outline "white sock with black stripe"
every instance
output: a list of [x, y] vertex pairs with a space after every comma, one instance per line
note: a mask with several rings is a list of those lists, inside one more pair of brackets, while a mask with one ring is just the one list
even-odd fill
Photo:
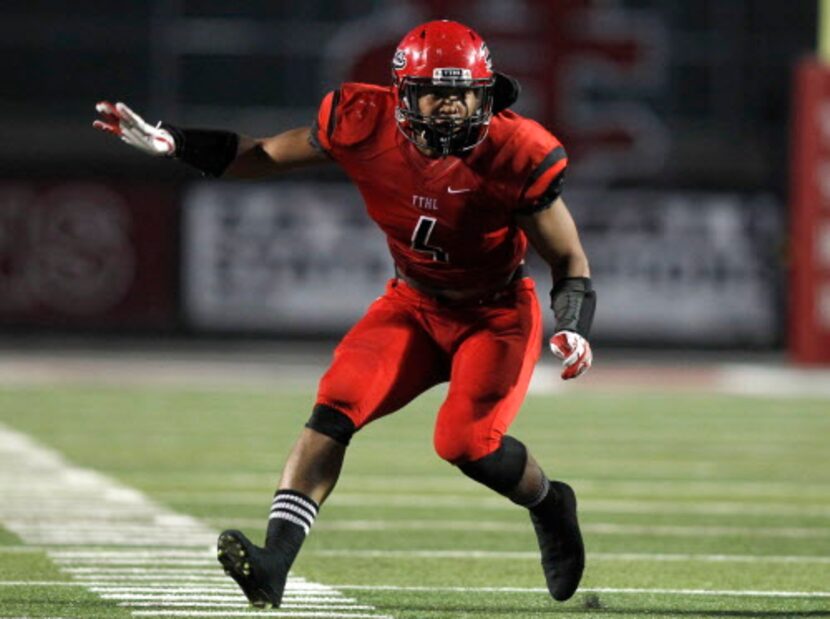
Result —
[[305, 533], [308, 534], [316, 518], [318, 511], [318, 505], [305, 495], [292, 491], [282, 490], [277, 492], [272, 503], [269, 519], [281, 518], [294, 523], [304, 528]]
[[266, 548], [277, 551], [282, 558], [290, 565], [296, 556], [306, 536], [309, 532], [318, 514], [319, 506], [310, 498], [302, 493], [291, 490], [279, 490], [276, 494], [271, 506], [265, 544]]

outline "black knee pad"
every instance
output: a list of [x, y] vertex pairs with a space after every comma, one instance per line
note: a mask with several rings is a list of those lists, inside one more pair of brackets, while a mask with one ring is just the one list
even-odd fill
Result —
[[500, 447], [495, 451], [477, 460], [458, 465], [459, 469], [467, 476], [501, 494], [507, 494], [515, 488], [523, 476], [527, 460], [527, 450], [523, 443], [512, 437], [504, 435]]
[[314, 406], [312, 414], [305, 426], [329, 437], [347, 447], [352, 437], [356, 430], [355, 426], [351, 419], [344, 413], [336, 409], [323, 404], [318, 404]]

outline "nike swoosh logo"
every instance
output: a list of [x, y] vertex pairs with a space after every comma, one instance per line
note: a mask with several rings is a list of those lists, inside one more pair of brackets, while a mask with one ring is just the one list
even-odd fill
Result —
[[456, 194], [463, 193], [471, 191], [471, 188], [467, 188], [453, 189], [451, 186], [447, 188], [447, 192], [451, 194]]

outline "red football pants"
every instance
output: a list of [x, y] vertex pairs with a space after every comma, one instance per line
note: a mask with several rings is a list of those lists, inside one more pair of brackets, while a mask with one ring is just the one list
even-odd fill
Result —
[[524, 400], [533, 369], [541, 351], [541, 317], [533, 281], [528, 277], [514, 282], [497, 298], [484, 304], [446, 304], [419, 292], [400, 280], [389, 280], [384, 295], [376, 300], [335, 349], [333, 363], [321, 379], [316, 402], [346, 413], [358, 430], [372, 421], [397, 410], [434, 385], [449, 380], [449, 392], [438, 413], [434, 433], [434, 447], [441, 458], [454, 463], [476, 460], [496, 450]]

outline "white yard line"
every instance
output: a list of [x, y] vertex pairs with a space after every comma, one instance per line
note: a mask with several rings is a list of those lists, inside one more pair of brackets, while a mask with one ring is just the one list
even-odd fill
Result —
[[137, 610], [132, 612], [132, 616], [141, 617], [290, 617], [323, 618], [366, 619], [394, 619], [390, 616], [386, 615], [354, 613], [315, 611], [266, 611], [262, 610], [246, 611], [232, 611], [228, 610], [222, 611], [182, 610], [159, 610], [145, 611]]
[[830, 556], [790, 555], [749, 555], [674, 553], [589, 553], [588, 555], [591, 559], [601, 561], [624, 561], [689, 562], [740, 563], [755, 563], [759, 564], [770, 563], [801, 564], [811, 564], [830, 565]]
[[[578, 590], [581, 593], [657, 594], [703, 596], [758, 597], [819, 598], [830, 598], [830, 591], [800, 591], [724, 590], [690, 589], [646, 588], [597, 588], [585, 587]], [[338, 584], [333, 586], [339, 590], [368, 591], [433, 592], [486, 593], [514, 593], [547, 594], [547, 589], [536, 587], [447, 587], [376, 585], [360, 585]]]
[[830, 538], [830, 528], [818, 527], [753, 527], [713, 525], [699, 526], [671, 525], [634, 525], [610, 523], [588, 523], [582, 527], [585, 532], [596, 534], [619, 535], [645, 535], [689, 537], [723, 537], [738, 536], [744, 538], [772, 538], [811, 539]]
[[[222, 611], [222, 616], [248, 616], [248, 602], [228, 578], [219, 586], [215, 577], [222, 575], [214, 554], [216, 532], [195, 518], [174, 512], [152, 501], [142, 494], [94, 471], [79, 468], [66, 461], [60, 454], [37, 443], [29, 437], [0, 425], [0, 524], [29, 544], [37, 545], [67, 574], [80, 575], [79, 569], [109, 566], [108, 573], [114, 575], [116, 567], [164, 576], [160, 565], [176, 566], [178, 575], [190, 578], [190, 586], [165, 585], [163, 589], [150, 587], [142, 593], [116, 586], [95, 586], [87, 580], [77, 583], [55, 582], [47, 586], [82, 586], [104, 598], [128, 606], [133, 602], [153, 600], [159, 608], [153, 611], [135, 610], [137, 616], [208, 616], [202, 608], [192, 605], [184, 610], [178, 602], [202, 602], [208, 599], [234, 604], [237, 610]], [[321, 617], [387, 617], [331, 588], [291, 576], [286, 587], [286, 599], [295, 609], [266, 614], [272, 616]], [[26, 512], [38, 515], [36, 520], [22, 517]], [[165, 610], [166, 602], [177, 602], [170, 610]], [[36, 586], [31, 582], [15, 581], [20, 585]], [[328, 605], [330, 611], [319, 610], [320, 605]], [[39, 509], [44, 503], [50, 508], [45, 512]], [[106, 550], [91, 547], [108, 546]]]
[[69, 573], [76, 573], [79, 568], [99, 566], [106, 569], [107, 573], [113, 573], [117, 570], [133, 567], [139, 570], [139, 573], [151, 573], [155, 571], [161, 571], [172, 574], [213, 575], [222, 575], [221, 569], [218, 574], [212, 563], [211, 558], [193, 559], [160, 558], [156, 561], [150, 557], [138, 558], [129, 556], [119, 557], [109, 554], [98, 557], [90, 556], [76, 558], [70, 557], [52, 557], [51, 552], [49, 557]]
[[594, 492], [603, 494], [618, 493], [625, 495], [666, 495], [674, 497], [687, 496], [694, 497], [707, 496], [711, 498], [728, 499], [743, 496], [754, 498], [763, 497], [776, 499], [791, 498], [802, 500], [808, 497], [825, 501], [830, 494], [830, 484], [794, 481], [788, 482], [765, 482], [725, 479], [721, 480], [711, 479], [707, 480], [695, 479], [648, 480], [638, 479], [609, 479], [570, 479], [570, 484], [582, 492]]
[[[87, 572], [79, 570], [84, 568], [69, 568], [64, 570], [78, 580], [83, 580], [91, 583], [122, 582], [138, 583], [142, 584], [156, 582], [167, 584], [174, 583], [188, 584], [195, 583], [210, 583], [215, 586], [234, 586], [224, 574], [217, 574], [213, 571], [201, 571], [193, 572], [186, 570], [144, 570], [140, 568], [113, 568], [102, 567]], [[296, 584], [292, 584], [292, 591], [303, 591], [308, 590]]]
[[699, 499], [685, 501], [653, 499], [618, 499], [596, 500], [581, 500], [581, 506], [586, 512], [603, 513], [651, 514], [729, 515], [830, 517], [830, 506], [826, 501], [811, 503], [795, 504], [791, 502], [765, 502], [747, 501], [743, 502], [723, 501], [710, 501]]
[[[72, 565], [64, 568], [65, 572], [71, 574], [75, 579], [87, 582], [89, 586], [104, 586], [111, 583], [135, 583], [139, 581], [149, 581], [162, 586], [168, 586], [174, 583], [187, 584], [191, 582], [216, 583], [234, 589], [235, 585], [211, 567], [181, 568], [120, 567], [110, 565], [113, 559], [112, 552], [107, 550], [99, 554], [84, 551], [81, 558], [54, 553], [57, 560], [73, 559]], [[589, 553], [588, 558], [593, 561], [689, 562], [780, 563], [830, 565], [830, 556], [812, 555], [763, 555], [676, 553]], [[303, 554], [327, 557], [436, 559], [449, 558], [469, 559], [492, 558], [530, 560], [538, 560], [538, 551], [442, 550], [429, 550], [409, 549], [387, 550], [331, 549], [324, 550], [306, 549]], [[291, 581], [290, 591], [299, 592], [311, 591], [327, 594], [328, 586], [299, 581]], [[150, 558], [138, 558], [134, 555], [123, 560], [133, 564], [147, 562]]]
[[199, 569], [158, 568], [150, 569], [139, 567], [83, 566], [77, 567], [66, 567], [65, 571], [76, 576], [86, 574], [92, 574], [99, 573], [111, 575], [123, 575], [132, 578], [138, 575], [153, 575], [166, 578], [169, 577], [189, 575], [198, 578], [206, 577], [211, 575], [222, 578], [225, 582], [229, 582], [224, 575], [216, 573], [215, 569], [207, 566]]
[[[746, 555], [663, 553], [587, 553], [588, 560], [605, 561], [685, 562], [789, 563], [820, 564], [830, 564], [830, 557], [802, 555]], [[308, 550], [306, 554], [325, 557], [370, 558], [437, 559], [507, 559], [539, 561], [539, 551], [501, 551], [479, 550], [359, 550], [351, 549], [331, 550]]]
[[[795, 503], [790, 501], [771, 502], [694, 499], [690, 498], [681, 500], [656, 498], [580, 499], [580, 508], [583, 513], [636, 514], [738, 515], [771, 516], [830, 517], [830, 502], [824, 497], [815, 501]], [[398, 493], [369, 494], [365, 493], [335, 492], [327, 502], [327, 508], [344, 506], [365, 508], [371, 511], [378, 507], [430, 511], [437, 507], [462, 509], [468, 512], [477, 510], [498, 511], [515, 511], [515, 505], [501, 497], [451, 494]], [[173, 501], [204, 505], [261, 505], [261, 492], [233, 492], [229, 493], [185, 492], [177, 491], [168, 493], [159, 493]]]
[[168, 558], [175, 558], [199, 560], [203, 563], [210, 554], [213, 543], [200, 550], [192, 550], [175, 548], [147, 549], [117, 549], [113, 550], [107, 549], [79, 550], [54, 550], [49, 555], [58, 560], [68, 560], [112, 558], [139, 559]]
[[[642, 534], [683, 537], [721, 537], [738, 536], [743, 537], [812, 539], [830, 538], [830, 527], [772, 527], [768, 526], [758, 527], [713, 525], [640, 525], [609, 523], [588, 523], [581, 526], [584, 532], [599, 535], [638, 535]], [[315, 523], [316, 530], [349, 531], [392, 531], [415, 530], [482, 531], [510, 533], [527, 531], [530, 524], [522, 522], [451, 520], [340, 520], [336, 519]], [[262, 523], [258, 520], [248, 519], [231, 519], [230, 523], [239, 528], [252, 527]]]
[[[612, 588], [608, 587], [598, 588], [584, 587], [579, 589], [580, 593], [662, 594], [673, 595], [747, 597], [825, 598], [830, 598], [830, 591], [725, 590], [646, 588]], [[547, 589], [536, 587], [437, 587], [421, 586], [368, 585], [334, 584], [332, 588], [342, 591], [365, 591], [374, 592], [389, 591], [414, 592], [509, 593], [547, 594]], [[83, 587], [84, 583], [54, 581], [0, 581], [0, 586], [34, 586], [53, 587], [58, 586]], [[265, 611], [250, 612], [250, 616], [285, 616], [283, 615], [274, 615]], [[365, 615], [377, 619], [392, 619], [388, 617], [376, 615]]]
[[[590, 478], [569, 478], [567, 482], [580, 492], [594, 493], [601, 496], [618, 495], [625, 497], [632, 495], [659, 496], [704, 498], [708, 500], [717, 499], [732, 499], [745, 496], [755, 499], [762, 497], [777, 499], [793, 498], [802, 500], [809, 497], [824, 501], [830, 496], [830, 483], [808, 482], [796, 480], [788, 481], [755, 481], [728, 479], [677, 478], [667, 479], [619, 478]], [[456, 473], [449, 470], [447, 474], [388, 476], [365, 473], [351, 473], [342, 483], [344, 491], [347, 487], [398, 492], [402, 489], [411, 489], [415, 491], [447, 491], [470, 494], [478, 493], [478, 488]], [[262, 476], [229, 474], [222, 477], [223, 484], [254, 487], [261, 485]], [[194, 475], [176, 481], [186, 484], [196, 480]]]
[[[317, 606], [313, 604], [288, 604], [284, 603], [280, 605], [280, 609], [285, 611], [296, 610], [372, 610], [373, 606], [360, 606], [356, 605], [346, 606]], [[172, 608], [183, 606], [201, 608], [218, 608], [239, 609], [239, 604], [230, 604], [223, 602], [165, 602], [164, 606]], [[128, 604], [119, 604], [119, 606], [129, 606], [135, 608], [156, 608], [160, 604], [157, 602], [145, 602], [135, 601]], [[372, 615], [374, 618], [378, 615]]]
[[[469, 549], [465, 550], [437, 550], [403, 549], [386, 550], [372, 549], [323, 549], [317, 550], [308, 548], [304, 552], [309, 555], [376, 558], [387, 557], [418, 558], [503, 558], [538, 559], [538, 551], [498, 551]], [[677, 560], [722, 562], [727, 561], [745, 562], [830, 563], [830, 556], [800, 555], [752, 555], [673, 553], [588, 553], [589, 558], [600, 560], [649, 561], [673, 561]], [[109, 550], [95, 551], [57, 551], [51, 554], [59, 562], [71, 560], [75, 566], [66, 570], [74, 574], [107, 574], [117, 578], [131, 578], [134, 573], [151, 573], [145, 569], [100, 567], [77, 567], [80, 563], [104, 564], [114, 559], [121, 559], [116, 552]], [[140, 562], [151, 560], [155, 551], [138, 551], [130, 549], [122, 559], [126, 561]], [[292, 578], [288, 579], [294, 590], [328, 590], [326, 586]], [[161, 561], [168, 557], [195, 558], [199, 553], [183, 550], [158, 551]], [[189, 570], [152, 570], [157, 575], [175, 574], [180, 575], [191, 574]]]
[[[109, 583], [105, 584], [97, 584], [87, 583], [91, 591], [108, 595], [117, 594], [151, 596], [160, 595], [164, 596], [175, 595], [198, 595], [203, 598], [220, 597], [231, 595], [238, 601], [238, 590], [228, 587], [191, 586], [185, 587], [173, 585], [139, 586], [124, 584], [117, 585]], [[317, 592], [296, 593], [285, 594], [285, 599], [296, 600], [307, 599], [317, 602], [325, 601], [335, 603], [358, 603], [353, 599], [349, 598], [338, 592], [334, 592], [330, 595], [324, 595]]]
[[[166, 601], [192, 601], [196, 602], [201, 601], [230, 602], [235, 604], [237, 609], [241, 608], [238, 595], [209, 595], [189, 592], [161, 593], [126, 593], [122, 592], [112, 593], [105, 593], [95, 590], [102, 599], [106, 599], [126, 602], [131, 601], [154, 601], [159, 602], [158, 606], [163, 606]], [[309, 604], [336, 606], [340, 607], [347, 606], [352, 606], [360, 610], [374, 610], [371, 606], [359, 606], [354, 599], [345, 597], [334, 601], [322, 598], [298, 598], [291, 601], [296, 602], [303, 602]]]
[[[830, 591], [739, 590], [694, 589], [586, 587], [581, 587], [578, 593], [647, 594], [680, 595], [719, 597], [762, 597], [824, 599], [830, 598]], [[539, 594], [547, 595], [547, 589], [538, 587], [474, 587], [426, 586], [369, 585], [336, 584], [331, 587], [339, 591], [395, 592], [432, 593], [452, 592], [465, 593], [506, 593]], [[0, 581], [0, 586], [82, 587], [85, 583], [54, 581]], [[219, 613], [220, 615], [237, 616], [297, 616], [276, 614], [266, 611], [253, 611], [245, 614], [229, 613]], [[392, 619], [391, 617], [378, 615], [321, 615], [313, 614], [306, 616], [369, 617], [376, 619]], [[211, 606], [226, 607], [223, 603], [215, 604], [211, 601]], [[208, 616], [201, 614], [191, 615], [186, 616]], [[177, 612], [174, 616], [185, 616]], [[151, 616], [146, 613], [140, 614], [144, 616]]]

